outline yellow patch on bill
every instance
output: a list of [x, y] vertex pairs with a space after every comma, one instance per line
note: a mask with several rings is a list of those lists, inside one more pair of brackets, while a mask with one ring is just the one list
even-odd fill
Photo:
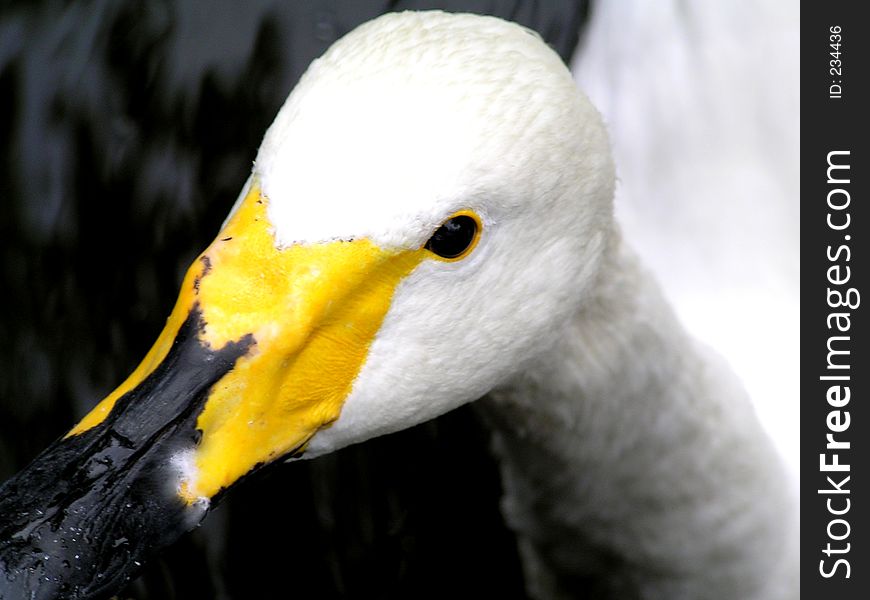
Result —
[[215, 349], [251, 333], [256, 341], [249, 355], [239, 360], [234, 369], [214, 386], [196, 426], [204, 433], [196, 455], [197, 479], [188, 483], [183, 493], [189, 502], [199, 496], [211, 497], [256, 466], [285, 455], [305, 444], [316, 431], [336, 420], [391, 302], [395, 287], [424, 258], [424, 251], [386, 251], [366, 239], [277, 248], [266, 214], [266, 200], [255, 185], [213, 245], [204, 253], [211, 266], [200, 282], [199, 299], [206, 327], [201, 338]]
[[426, 257], [426, 250], [383, 250], [367, 239], [278, 247], [266, 212], [267, 200], [254, 184], [217, 238], [187, 272], [178, 301], [158, 341], [132, 375], [78, 424], [69, 435], [82, 432], [103, 421], [118, 398], [141, 383], [165, 358], [181, 325], [195, 305], [200, 309], [204, 326], [198, 334], [200, 342], [215, 350], [249, 335], [255, 340], [247, 354], [239, 359], [232, 370], [213, 385], [196, 426], [202, 433], [200, 444], [193, 452], [193, 464], [179, 492], [187, 502], [213, 496], [255, 468], [301, 448], [320, 429], [335, 421], [367, 356], [369, 348], [389, 308], [396, 286]]

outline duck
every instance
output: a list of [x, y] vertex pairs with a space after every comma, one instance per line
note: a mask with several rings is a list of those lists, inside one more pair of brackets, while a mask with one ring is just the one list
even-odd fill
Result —
[[539, 598], [797, 599], [796, 507], [785, 469], [739, 381], [721, 359], [686, 333], [654, 279], [631, 249], [614, 218], [615, 169], [604, 123], [560, 59], [533, 31], [493, 17], [427, 11], [387, 14], [345, 35], [310, 66], [266, 133], [250, 175], [214, 242], [191, 264], [165, 328], [135, 371], [66, 434], [0, 488], [0, 598], [104, 598], [122, 589], [146, 561], [193, 528], [242, 480], [279, 462], [310, 459], [427, 421], [474, 401], [490, 427], [504, 487], [503, 514], [516, 536], [530, 596]]

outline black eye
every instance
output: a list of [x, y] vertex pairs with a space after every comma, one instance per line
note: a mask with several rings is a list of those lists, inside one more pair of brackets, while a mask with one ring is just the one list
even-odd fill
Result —
[[442, 258], [450, 260], [460, 258], [467, 254], [475, 244], [480, 228], [479, 221], [475, 214], [460, 213], [455, 215], [443, 223], [426, 243], [425, 248]]

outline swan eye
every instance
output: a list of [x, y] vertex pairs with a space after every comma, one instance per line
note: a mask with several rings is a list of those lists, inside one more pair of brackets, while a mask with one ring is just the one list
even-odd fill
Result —
[[435, 231], [424, 247], [442, 259], [453, 261], [461, 259], [468, 255], [477, 243], [482, 228], [479, 217], [471, 211], [461, 211], [448, 219]]

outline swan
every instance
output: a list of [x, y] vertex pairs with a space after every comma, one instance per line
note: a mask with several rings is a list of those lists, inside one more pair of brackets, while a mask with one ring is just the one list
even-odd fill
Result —
[[529, 30], [491, 17], [425, 12], [385, 15], [350, 32], [312, 64], [266, 133], [249, 179], [216, 239], [191, 265], [165, 328], [138, 368], [68, 433], [0, 489], [0, 598], [100, 598], [119, 590], [149, 557], [198, 524], [229, 489], [251, 473], [277, 461], [307, 459], [415, 425], [476, 399], [491, 429], [505, 489], [503, 511], [518, 540], [530, 594], [537, 598], [773, 599], [798, 597], [793, 500], [783, 466], [740, 384], [717, 357], [686, 334], [653, 280], [623, 239], [612, 214], [615, 173], [604, 124], [557, 55]]

